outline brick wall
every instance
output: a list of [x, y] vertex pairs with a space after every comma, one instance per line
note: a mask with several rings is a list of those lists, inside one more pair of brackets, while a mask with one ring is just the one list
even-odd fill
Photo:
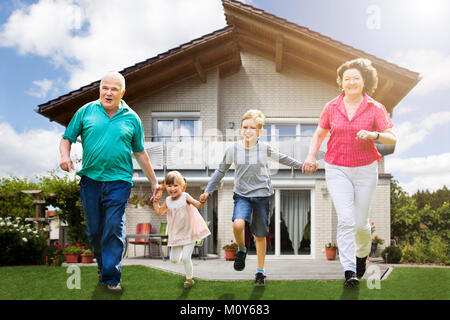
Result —
[[198, 77], [194, 77], [173, 85], [164, 90], [149, 96], [141, 98], [129, 104], [139, 115], [144, 125], [144, 129], [146, 140], [153, 135], [152, 128], [153, 125], [152, 112], [200, 112], [203, 132], [217, 128], [218, 122], [218, 101], [218, 83], [219, 81], [218, 70], [207, 71], [207, 83], [202, 83]]
[[220, 128], [228, 128], [228, 121], [234, 121], [238, 129], [240, 122], [240, 117], [249, 109], [259, 109], [268, 117], [319, 117], [324, 105], [338, 94], [338, 86], [332, 86], [310, 76], [306, 75], [295, 69], [284, 67], [282, 73], [275, 72], [275, 63], [248, 52], [241, 52], [242, 65], [239, 72], [221, 80], [220, 87], [219, 105], [222, 111], [222, 116], [220, 120]]
[[217, 250], [220, 257], [224, 257], [224, 252], [221, 248], [226, 244], [228, 244], [231, 240], [235, 241], [233, 230], [233, 226], [232, 219], [234, 204], [233, 197], [233, 185], [229, 184], [224, 184], [218, 191], [218, 210], [217, 208], [218, 216], [217, 227], [218, 239]]

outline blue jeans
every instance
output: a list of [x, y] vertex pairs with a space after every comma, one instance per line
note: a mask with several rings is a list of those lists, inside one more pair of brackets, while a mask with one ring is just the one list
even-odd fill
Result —
[[232, 221], [236, 219], [241, 219], [246, 221], [249, 225], [250, 231], [254, 236], [259, 237], [266, 237], [268, 233], [270, 202], [270, 197], [245, 197], [238, 194], [234, 193], [233, 197], [234, 201], [234, 207]]
[[130, 182], [120, 181], [105, 182], [92, 180], [86, 176], [82, 176], [80, 183], [81, 191], [81, 198], [86, 224], [86, 233], [89, 241], [102, 274], [102, 281], [108, 285], [116, 285], [120, 283], [121, 277], [122, 254], [124, 249], [126, 231], [125, 226], [126, 219], [125, 210], [130, 196], [131, 186]]

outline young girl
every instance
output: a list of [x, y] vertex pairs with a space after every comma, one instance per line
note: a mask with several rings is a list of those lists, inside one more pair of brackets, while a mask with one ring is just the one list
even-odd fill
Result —
[[[197, 209], [203, 208], [204, 204], [194, 199], [184, 191], [186, 190], [186, 179], [177, 171], [171, 171], [165, 176], [163, 184], [153, 199], [153, 206], [156, 213], [160, 216], [167, 212], [168, 247], [171, 247], [170, 260], [173, 263], [177, 263], [182, 260], [185, 268], [186, 278], [184, 285], [185, 289], [194, 286], [193, 273], [193, 267], [191, 257], [196, 241], [204, 238], [211, 234], [204, 220]], [[160, 207], [159, 203], [162, 193], [164, 187], [169, 195]]]

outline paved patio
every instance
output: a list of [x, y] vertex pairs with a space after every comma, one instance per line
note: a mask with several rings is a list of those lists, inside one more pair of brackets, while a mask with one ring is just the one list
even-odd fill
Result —
[[[282, 260], [266, 260], [265, 265], [265, 273], [268, 280], [343, 280], [345, 275], [338, 259], [333, 261], [295, 260], [284, 259]], [[246, 280], [253, 279], [256, 271], [256, 259], [247, 258], [245, 270], [238, 272], [233, 269], [233, 261], [227, 261], [223, 258], [201, 260], [193, 257], [194, 273], [194, 278], [209, 280]], [[164, 261], [161, 259], [138, 257], [129, 257], [123, 260], [123, 265], [142, 265], [169, 272], [180, 275], [184, 275], [184, 267], [182, 263], [178, 264], [173, 264], [167, 259]], [[380, 258], [372, 258], [371, 262], [367, 266], [367, 271], [364, 278], [375, 278], [385, 280], [390, 273], [392, 269], [391, 265], [384, 264]]]

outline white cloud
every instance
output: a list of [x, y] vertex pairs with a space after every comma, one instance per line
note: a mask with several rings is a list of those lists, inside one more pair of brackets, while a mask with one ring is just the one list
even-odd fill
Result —
[[54, 91], [54, 81], [46, 78], [43, 78], [45, 79], [33, 81], [33, 83], [34, 87], [30, 88], [26, 93], [30, 95], [39, 98], [44, 98], [52, 91]]
[[425, 141], [428, 136], [435, 130], [442, 126], [450, 124], [450, 112], [439, 112], [428, 115], [420, 121], [410, 122], [408, 121], [399, 123], [395, 128], [395, 132], [397, 136], [398, 140], [396, 147], [396, 154], [399, 155], [403, 153], [415, 145]]
[[399, 51], [394, 53], [392, 57], [387, 59], [401, 66], [420, 73], [423, 77], [416, 87], [411, 92], [411, 94], [415, 94], [423, 96], [437, 90], [446, 90], [450, 89], [450, 56], [434, 50], [411, 50], [407, 51]]
[[418, 110], [418, 107], [414, 105], [404, 105], [400, 103], [395, 109], [394, 112], [395, 115], [400, 115], [398, 116], [409, 114], [414, 111]]
[[387, 157], [385, 163], [386, 171], [391, 173], [395, 176], [397, 175], [414, 177], [407, 182], [399, 181], [403, 189], [409, 193], [412, 194], [419, 190], [423, 190], [427, 189], [433, 191], [441, 188], [445, 185], [450, 188], [450, 153], [446, 153], [425, 157], [403, 158]]
[[[52, 130], [36, 129], [30, 130], [20, 133], [16, 132], [8, 122], [0, 122], [0, 150], [0, 177], [11, 175], [19, 177], [33, 177], [36, 175], [43, 175], [47, 174], [49, 170], [57, 169], [59, 165], [59, 144], [62, 134], [59, 130]], [[78, 143], [72, 145], [72, 160], [81, 159], [81, 145]], [[59, 173], [63, 174], [62, 170], [58, 169]]]
[[9, 18], [0, 31], [0, 46], [17, 48], [22, 54], [36, 54], [47, 58], [57, 66], [61, 66], [71, 74], [67, 89], [75, 89], [99, 79], [104, 72], [110, 70], [119, 70], [149, 58], [176, 46], [224, 27], [225, 21], [221, 1], [201, 0], [135, 0], [131, 1], [115, 0], [40, 0], [38, 3], [18, 8]]

